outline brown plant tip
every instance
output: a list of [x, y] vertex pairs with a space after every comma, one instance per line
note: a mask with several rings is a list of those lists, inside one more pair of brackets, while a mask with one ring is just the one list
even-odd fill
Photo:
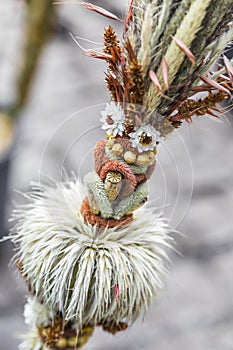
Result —
[[109, 68], [112, 72], [116, 73], [118, 71], [118, 67], [117, 67], [121, 60], [122, 48], [120, 47], [120, 43], [114, 30], [111, 26], [109, 26], [105, 29], [104, 36], [104, 50], [103, 48], [104, 53], [112, 57], [108, 59]]
[[103, 324], [102, 326], [103, 330], [114, 335], [117, 333], [124, 331], [128, 328], [128, 324], [125, 322], [119, 322], [118, 324], [114, 323], [110, 324]]
[[48, 347], [52, 349], [56, 349], [56, 345], [60, 338], [63, 336], [64, 332], [63, 322], [62, 318], [58, 318], [54, 320], [53, 323], [48, 326], [44, 327], [42, 326], [38, 328], [38, 331], [41, 339], [44, 344]]
[[105, 78], [106, 86], [109, 91], [113, 101], [118, 102], [123, 102], [123, 101], [135, 103], [142, 104], [143, 100], [144, 92], [144, 83], [142, 66], [138, 62], [137, 58], [130, 41], [127, 37], [124, 44], [124, 47], [120, 46], [120, 43], [114, 30], [110, 25], [105, 29], [104, 36], [104, 55], [110, 57], [106, 59], [108, 63], [108, 69]]
[[183, 102], [177, 109], [177, 114], [169, 118], [173, 125], [176, 125], [177, 121], [179, 123], [182, 119], [191, 122], [194, 115], [197, 116], [202, 116], [208, 114], [216, 117], [218, 116], [213, 113], [216, 112], [220, 112], [220, 110], [216, 108], [217, 104], [222, 102], [227, 98], [227, 94], [222, 91], [217, 92], [219, 93], [209, 93], [205, 98], [196, 100], [188, 99]]
[[108, 227], [111, 228], [118, 226], [123, 226], [127, 225], [133, 221], [133, 215], [131, 214], [123, 216], [122, 218], [118, 220], [114, 219], [104, 219], [100, 216], [99, 216], [92, 214], [91, 208], [89, 204], [88, 198], [86, 197], [83, 201], [81, 208], [81, 212], [85, 221], [89, 222], [92, 225], [96, 225], [97, 227], [104, 228]]
[[127, 70], [123, 69], [124, 77], [124, 88], [127, 89], [127, 102], [142, 104], [143, 100], [144, 92], [144, 85], [143, 72], [141, 64], [138, 62], [137, 57], [134, 51], [130, 41], [127, 37], [125, 41], [125, 46], [127, 53], [129, 66]]
[[[54, 350], [58, 350], [62, 349], [69, 350], [79, 349], [83, 347], [84, 344], [88, 341], [92, 334], [94, 330], [94, 326], [85, 326], [78, 332], [73, 328], [71, 323], [65, 324], [67, 325], [62, 324], [62, 318], [58, 319], [52, 324], [47, 327], [40, 327], [38, 330], [42, 343], [46, 345], [50, 349]], [[61, 329], [62, 326], [62, 331]]]
[[117, 53], [118, 51], [118, 61], [120, 61], [120, 58], [122, 50], [119, 44], [120, 43], [115, 31], [111, 26], [107, 26], [109, 27], [105, 28], [104, 37], [104, 53], [111, 55], [112, 55], [112, 50], [114, 49]]
[[117, 102], [117, 96], [116, 92], [117, 84], [115, 80], [116, 80], [111, 74], [107, 73], [105, 75], [105, 80], [106, 86], [110, 93], [111, 97], [113, 101]]
[[122, 60], [122, 48], [118, 39], [116, 33], [112, 27], [108, 26], [105, 30], [104, 35], [104, 54], [108, 55], [112, 58], [107, 59], [108, 64], [108, 68], [105, 79], [107, 89], [108, 89], [112, 98], [116, 102], [122, 102], [123, 98], [123, 91], [122, 87], [120, 83], [120, 77], [122, 73], [120, 67]]
[[140, 65], [136, 59], [132, 61], [131, 61], [128, 73], [129, 79], [129, 88], [128, 86], [129, 92], [129, 98], [131, 103], [141, 104], [143, 103], [144, 91], [144, 84], [143, 73], [141, 63]]
[[125, 47], [127, 51], [128, 55], [128, 58], [129, 62], [137, 61], [137, 57], [136, 54], [135, 54], [129, 38], [127, 37], [125, 41]]

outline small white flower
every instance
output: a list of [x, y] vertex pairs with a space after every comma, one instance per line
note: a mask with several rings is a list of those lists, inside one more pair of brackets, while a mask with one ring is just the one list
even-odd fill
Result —
[[160, 134], [159, 133], [155, 128], [150, 125], [144, 125], [140, 127], [136, 130], [136, 131], [129, 134], [131, 141], [133, 147], [137, 148], [140, 153], [146, 151], [148, 151], [153, 150], [156, 145], [157, 141], [158, 143]]
[[[120, 104], [116, 104], [113, 102], [109, 103], [111, 104], [107, 103], [106, 106], [105, 110], [101, 112], [102, 118], [99, 120], [104, 123], [102, 127], [102, 129], [109, 131], [107, 132], [112, 132], [114, 137], [118, 135], [122, 136], [124, 131], [124, 120], [125, 122], [124, 112]], [[111, 122], [112, 123], [108, 123], [107, 118], [110, 118]]]
[[28, 298], [27, 301], [27, 302], [24, 307], [24, 314], [25, 324], [31, 325], [29, 324], [31, 324], [35, 325], [34, 312], [34, 308], [33, 306], [34, 302], [32, 298]]
[[23, 341], [19, 346], [19, 350], [48, 350], [50, 349], [43, 344], [42, 343], [40, 337], [36, 328], [32, 328], [27, 334], [25, 334], [21, 337]]
[[50, 323], [53, 318], [53, 313], [49, 311], [48, 310], [44, 305], [39, 302], [38, 301], [36, 297], [28, 297], [26, 305], [25, 303], [24, 312], [25, 324], [35, 327], [35, 326], [39, 326], [43, 324], [45, 326], [46, 326]]

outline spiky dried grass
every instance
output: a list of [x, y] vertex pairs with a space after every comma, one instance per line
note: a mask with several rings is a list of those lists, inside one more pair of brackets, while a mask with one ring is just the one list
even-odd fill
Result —
[[[190, 47], [198, 32], [202, 23], [205, 14], [211, 0], [195, 0], [191, 6], [187, 14], [184, 18], [174, 35], [188, 47]], [[185, 58], [185, 54], [176, 43], [172, 41], [167, 50], [164, 57], [166, 61], [169, 68], [169, 85], [171, 85], [181, 65]], [[149, 110], [156, 108], [161, 100], [161, 95], [157, 93], [152, 84], [151, 84], [145, 101], [146, 105]], [[166, 89], [162, 79], [162, 69], [160, 68], [157, 74], [158, 78], [162, 83], [163, 91], [167, 90]]]
[[143, 72], [144, 79], [148, 69], [150, 58], [151, 53], [150, 52], [151, 41], [152, 31], [152, 12], [151, 5], [150, 3], [147, 7], [145, 14], [142, 28], [141, 39], [141, 47], [139, 52], [138, 55], [139, 62], [141, 63]]
[[[166, 265], [167, 255], [166, 250], [170, 245], [169, 229], [167, 224], [150, 208], [141, 209], [136, 212], [134, 222], [123, 228], [108, 228], [98, 231], [96, 227], [85, 223], [80, 211], [82, 201], [81, 186], [78, 181], [74, 180], [64, 183], [59, 183], [53, 189], [47, 186], [35, 187], [33, 192], [26, 196], [30, 202], [14, 210], [14, 218], [18, 221], [11, 235], [12, 240], [19, 249], [15, 259], [20, 259], [22, 263], [22, 273], [36, 296], [43, 301], [44, 305], [55, 312], [61, 312], [65, 320], [77, 321], [80, 328], [85, 324], [109, 323], [113, 322], [117, 323], [124, 319], [129, 322], [134, 321], [140, 314], [144, 314], [163, 284], [166, 273]], [[117, 284], [119, 291], [118, 301], [115, 297], [114, 288]]]
[[[199, 76], [207, 75], [214, 66], [225, 48], [233, 39], [232, 23], [233, 17], [233, 4], [231, 0], [225, 0], [221, 2], [217, 0], [212, 1], [208, 0], [165, 0], [161, 1], [153, 0], [134, 0], [133, 5], [133, 11], [129, 25], [124, 38], [126, 43], [128, 38], [137, 57], [143, 68], [144, 86], [144, 95], [143, 104], [151, 113], [151, 117], [145, 117], [144, 122], [153, 124], [159, 113], [169, 119], [172, 112], [186, 99], [194, 96], [196, 92], [204, 91], [208, 92], [210, 88], [206, 88]], [[152, 70], [155, 74], [158, 83], [154, 84], [154, 79], [150, 80]], [[164, 62], [166, 62], [166, 70], [164, 70]], [[216, 77], [220, 76], [217, 72]]]

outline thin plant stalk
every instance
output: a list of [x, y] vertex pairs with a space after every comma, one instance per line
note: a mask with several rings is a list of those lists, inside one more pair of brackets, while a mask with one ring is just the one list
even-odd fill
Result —
[[16, 117], [17, 113], [20, 109], [24, 107], [28, 99], [38, 63], [40, 57], [43, 49], [48, 40], [51, 30], [54, 17], [54, 6], [52, 0], [45, 0], [41, 1], [35, 0], [27, 1], [27, 8], [28, 6], [26, 22], [24, 48], [23, 52], [22, 63], [19, 73], [17, 81], [16, 92], [16, 101], [11, 114], [14, 117]]

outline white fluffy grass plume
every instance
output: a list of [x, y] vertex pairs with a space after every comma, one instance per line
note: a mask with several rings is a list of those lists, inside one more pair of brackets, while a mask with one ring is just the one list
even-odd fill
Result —
[[22, 342], [19, 346], [19, 350], [50, 350], [49, 348], [42, 344], [41, 340], [39, 336], [38, 332], [36, 328], [31, 329], [28, 333], [21, 337], [23, 341]]
[[144, 314], [162, 286], [166, 273], [167, 249], [170, 245], [169, 229], [166, 223], [151, 209], [146, 207], [135, 212], [135, 220], [127, 226], [119, 228], [109, 228], [100, 230], [84, 222], [80, 209], [83, 197], [81, 193], [82, 189], [80, 184], [76, 179], [60, 183], [53, 187], [45, 186], [35, 186], [32, 193], [26, 196], [28, 203], [16, 208], [12, 217], [18, 221], [12, 232], [11, 238], [17, 247], [18, 251], [15, 258], [21, 262], [22, 273], [31, 289], [38, 299], [42, 301], [47, 309], [62, 314], [65, 321], [73, 321], [78, 323], [78, 328], [86, 324], [96, 324], [117, 323], [123, 320], [130, 322], [135, 320], [139, 314]]

